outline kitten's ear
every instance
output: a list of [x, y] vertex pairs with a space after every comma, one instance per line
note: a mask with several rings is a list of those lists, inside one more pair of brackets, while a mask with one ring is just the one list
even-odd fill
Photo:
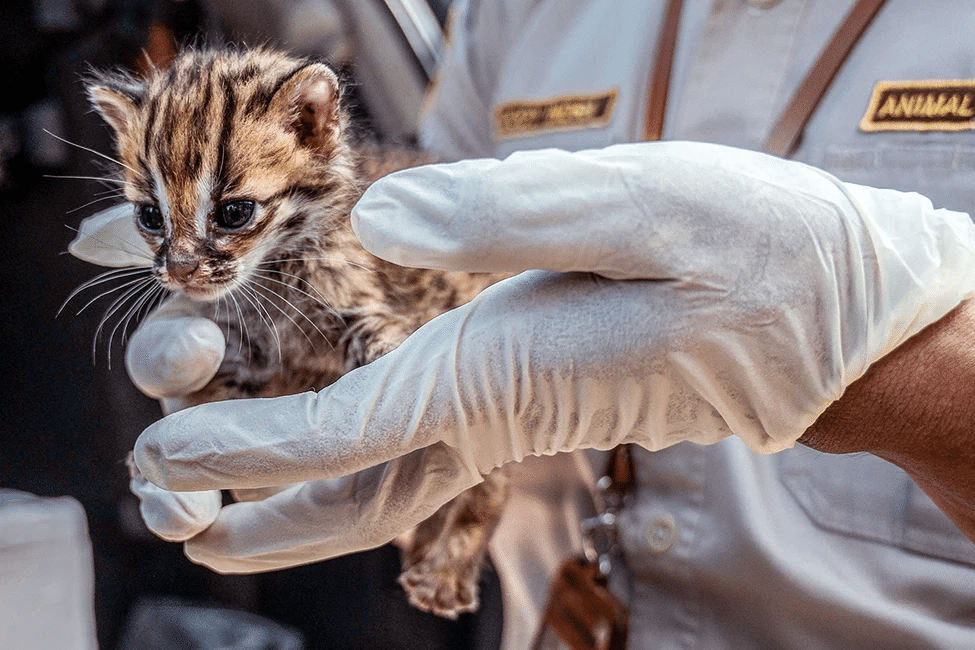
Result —
[[323, 64], [311, 64], [300, 70], [279, 89], [272, 100], [271, 109], [286, 117], [290, 127], [294, 129], [299, 142], [304, 146], [323, 155], [328, 155], [338, 143], [342, 128], [339, 106], [339, 93], [338, 78], [333, 71]]
[[127, 136], [134, 125], [139, 103], [144, 91], [143, 86], [137, 81], [128, 77], [107, 77], [92, 79], [87, 86], [88, 96], [93, 106], [114, 131], [119, 138]]

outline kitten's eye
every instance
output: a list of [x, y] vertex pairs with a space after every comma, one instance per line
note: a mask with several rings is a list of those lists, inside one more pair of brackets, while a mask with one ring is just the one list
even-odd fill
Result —
[[145, 230], [152, 233], [156, 233], [162, 230], [164, 225], [163, 217], [160, 209], [153, 205], [144, 205], [137, 206], [136, 215], [139, 226]]
[[255, 205], [254, 201], [246, 200], [241, 200], [223, 204], [218, 207], [214, 218], [217, 226], [223, 229], [230, 230], [235, 230], [241, 228], [247, 224], [253, 216]]

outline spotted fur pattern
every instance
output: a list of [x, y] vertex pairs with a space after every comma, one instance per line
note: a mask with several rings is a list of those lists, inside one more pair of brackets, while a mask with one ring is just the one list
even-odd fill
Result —
[[[193, 404], [234, 398], [281, 395], [322, 388], [349, 371], [393, 349], [424, 322], [469, 300], [497, 277], [400, 268], [375, 258], [361, 248], [349, 224], [349, 211], [368, 182], [387, 170], [392, 160], [407, 165], [402, 156], [366, 156], [352, 146], [336, 75], [322, 64], [267, 50], [203, 50], [183, 52], [168, 69], [154, 71], [144, 80], [117, 72], [95, 74], [87, 90], [94, 106], [114, 130], [126, 199], [136, 206], [134, 219], [155, 253], [153, 274], [160, 285], [174, 292], [180, 310], [214, 319], [227, 334], [227, 354], [214, 380], [189, 399]], [[499, 516], [505, 487], [503, 477], [495, 473], [479, 486], [458, 497], [415, 531], [412, 546], [405, 549], [402, 582], [415, 606], [450, 618], [477, 607], [476, 585], [488, 538]]]

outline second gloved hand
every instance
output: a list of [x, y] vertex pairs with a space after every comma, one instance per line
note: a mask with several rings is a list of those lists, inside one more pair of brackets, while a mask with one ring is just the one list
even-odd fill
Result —
[[537, 151], [515, 155], [503, 161], [484, 160], [406, 170], [374, 184], [352, 215], [360, 239], [374, 253], [400, 264], [480, 271], [526, 272], [490, 288], [469, 304], [429, 322], [391, 353], [320, 392], [282, 398], [210, 404], [176, 413], [146, 430], [137, 443], [135, 459], [145, 478], [170, 491], [251, 488], [298, 483], [266, 500], [225, 506], [211, 527], [185, 543], [189, 557], [222, 571], [254, 571], [305, 563], [382, 544], [416, 524], [495, 467], [533, 455], [633, 442], [654, 450], [686, 439], [708, 444], [733, 433], [762, 453], [788, 448], [832, 401], [875, 360], [948, 311], [975, 289], [975, 231], [966, 215], [934, 209], [922, 196], [850, 186], [809, 167], [749, 152], [689, 142], [617, 146], [594, 152]]

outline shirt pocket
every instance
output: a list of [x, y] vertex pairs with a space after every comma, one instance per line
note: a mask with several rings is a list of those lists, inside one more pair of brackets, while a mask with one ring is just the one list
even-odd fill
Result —
[[891, 138], [856, 138], [853, 142], [833, 143], [825, 147], [820, 167], [844, 181], [874, 187], [919, 193], [930, 199], [935, 206], [975, 214], [975, 139], [969, 136], [952, 138], [941, 137]]
[[866, 454], [831, 457], [829, 462], [817, 462], [818, 453], [784, 455], [780, 464], [780, 479], [788, 492], [810, 519], [819, 527], [832, 532], [901, 548], [918, 553], [975, 566], [975, 547], [902, 470], [878, 458]]

